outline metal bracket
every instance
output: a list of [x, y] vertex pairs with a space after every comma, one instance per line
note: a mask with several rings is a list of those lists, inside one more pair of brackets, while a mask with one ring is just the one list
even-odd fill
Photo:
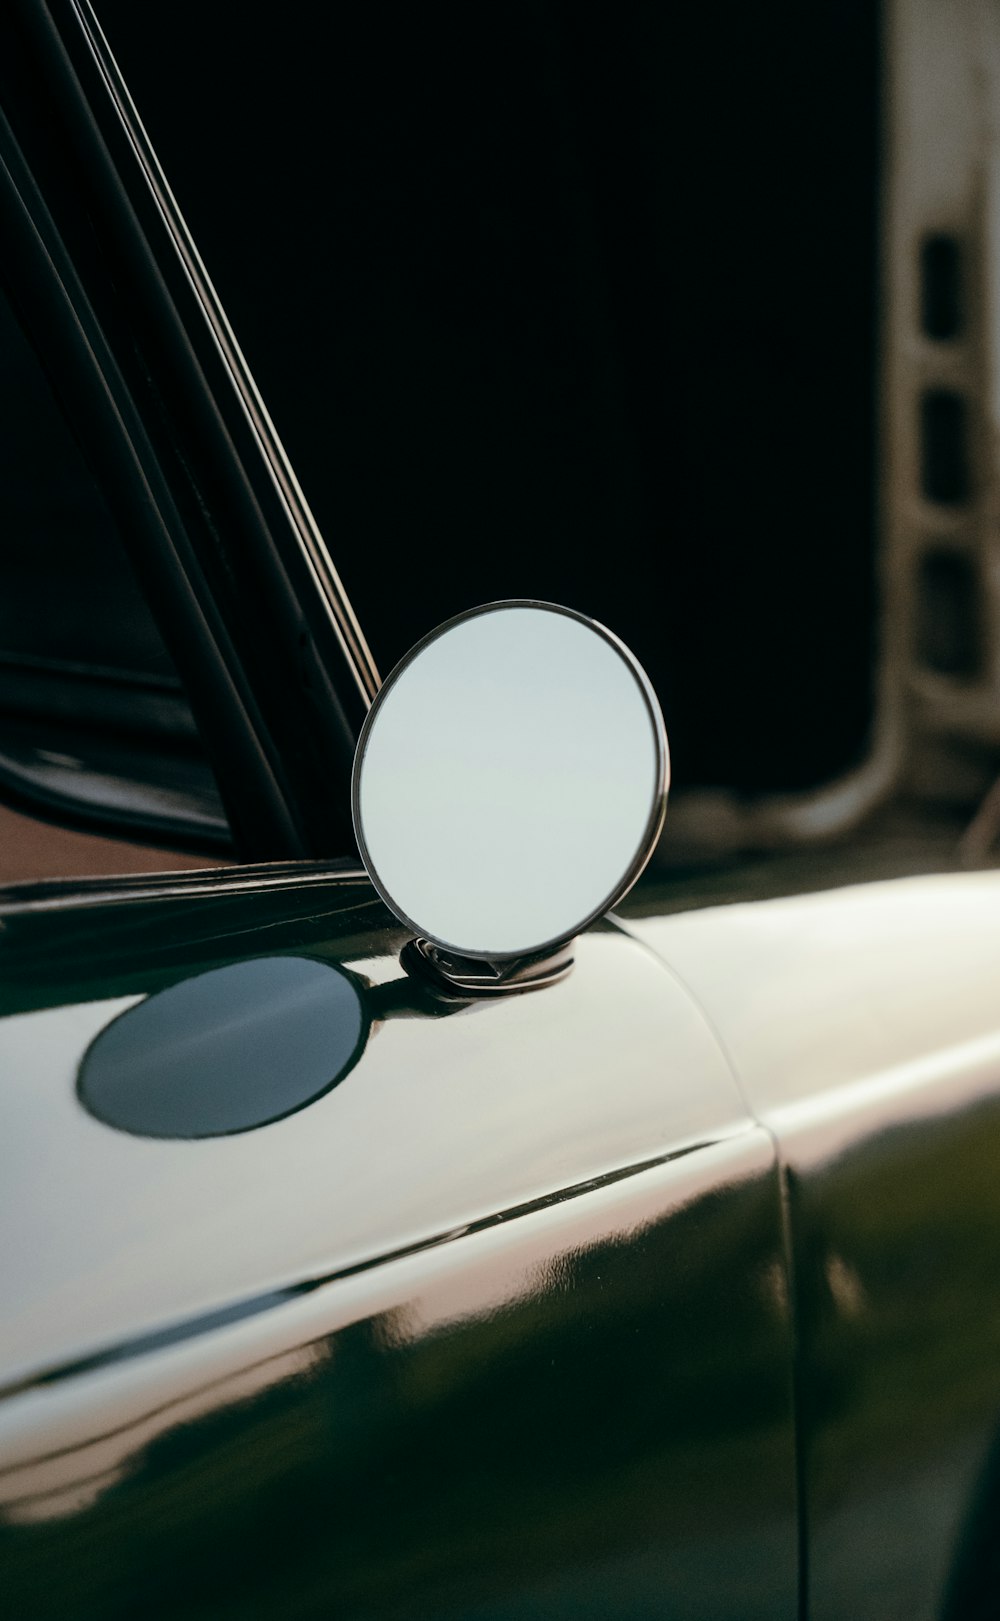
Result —
[[463, 956], [420, 937], [408, 942], [401, 952], [400, 961], [405, 970], [437, 995], [450, 999], [464, 999], [514, 994], [550, 986], [565, 977], [573, 966], [575, 941], [571, 939], [543, 952], [496, 962]]

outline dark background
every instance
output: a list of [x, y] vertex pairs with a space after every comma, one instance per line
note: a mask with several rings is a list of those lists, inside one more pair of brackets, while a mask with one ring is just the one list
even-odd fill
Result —
[[677, 785], [724, 784], [747, 791], [801, 788], [829, 780], [864, 756], [872, 718], [878, 30], [877, 7], [862, 0], [715, 6], [524, 4], [333, 5], [212, 0], [96, 0], [100, 18], [384, 673], [418, 636], [463, 606], [505, 595], [558, 599], [601, 618], [630, 642], [652, 676], [667, 714]]

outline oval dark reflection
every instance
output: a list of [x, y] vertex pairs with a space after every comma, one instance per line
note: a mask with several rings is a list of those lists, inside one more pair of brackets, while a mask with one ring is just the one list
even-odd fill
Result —
[[163, 1138], [198, 1138], [246, 1131], [289, 1115], [328, 1090], [354, 1066], [367, 1038], [368, 1024], [359, 989], [347, 975], [328, 965], [302, 957], [273, 957], [236, 963], [200, 974], [161, 991], [122, 1014], [99, 1034], [82, 1060], [78, 1094], [88, 1111], [105, 1123], [133, 1134]]

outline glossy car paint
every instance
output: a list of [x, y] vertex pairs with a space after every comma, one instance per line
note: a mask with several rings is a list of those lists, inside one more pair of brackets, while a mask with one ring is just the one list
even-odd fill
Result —
[[[292, 868], [111, 886], [73, 900], [43, 887], [4, 914], [0, 1039], [0, 1185], [4, 1207], [0, 1550], [5, 1596], [17, 1616], [655, 1616], [784, 1617], [796, 1611], [795, 1473], [783, 1205], [772, 1139], [749, 1115], [718, 1043], [693, 999], [651, 951], [608, 924], [582, 938], [572, 975], [550, 990], [440, 1013], [399, 974], [400, 930], [359, 877]], [[373, 1030], [352, 1071], [315, 1103], [256, 1131], [192, 1142], [148, 1139], [117, 1131], [88, 1115], [77, 1096], [77, 1067], [96, 1034], [140, 998], [227, 962], [285, 954], [330, 962], [366, 985]]]
[[804, 1538], [810, 1617], [964, 1621], [996, 1614], [1000, 1402], [1000, 874], [922, 878], [707, 910], [630, 925], [692, 986], [735, 1063], [751, 1109], [773, 1134], [788, 1172], [798, 1320]]

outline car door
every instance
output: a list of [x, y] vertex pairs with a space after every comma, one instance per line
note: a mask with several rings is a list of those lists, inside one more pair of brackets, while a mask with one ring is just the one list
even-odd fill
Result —
[[952, 1621], [995, 1614], [1000, 1396], [996, 1278], [1000, 1254], [997, 1160], [1000, 1057], [996, 989], [1000, 967], [999, 886], [996, 872], [937, 874], [634, 921], [635, 930], [695, 991], [730, 1053], [753, 1111], [773, 1133], [787, 1178], [797, 1310], [797, 1377], [804, 1567], [810, 1617]]
[[[3, 1583], [18, 1615], [637, 1615], [774, 1616], [796, 1611], [796, 1538], [787, 1287], [775, 1153], [769, 1136], [749, 1119], [720, 1050], [696, 1005], [651, 954], [611, 924], [584, 937], [573, 974], [550, 990], [433, 1013], [399, 972], [401, 934], [361, 875], [292, 867], [125, 883], [99, 893], [35, 894], [5, 908], [3, 1013], [4, 1367], [0, 1422]], [[174, 1018], [169, 1037], [195, 1080], [210, 1084], [221, 1049], [239, 1037], [224, 970], [250, 961], [268, 970], [349, 972], [371, 1014], [370, 1035], [339, 1083], [294, 1113], [226, 1136], [160, 1138], [111, 1128], [86, 1108], [79, 1077], [96, 1037], [188, 984], [214, 981], [212, 1030]], [[310, 1066], [310, 1032], [279, 986], [258, 993], [259, 1041], [277, 1027], [288, 1068]], [[164, 1058], [136, 1022], [134, 1087]]]
[[[242, 865], [125, 879], [42, 882], [5, 891], [0, 912], [0, 1145], [4, 1243], [0, 1369], [0, 1564], [5, 1601], [17, 1616], [270, 1616], [793, 1615], [799, 1602], [787, 1224], [773, 1137], [749, 1113], [720, 1044], [691, 995], [647, 947], [610, 920], [581, 939], [573, 973], [547, 990], [490, 1002], [435, 1002], [399, 969], [403, 936], [351, 854], [347, 789], [352, 739], [378, 680], [358, 627], [87, 7], [19, 0], [3, 18], [3, 207], [10, 240], [9, 294], [98, 475], [193, 706]], [[113, 1043], [119, 1096], [144, 1096], [167, 1073], [166, 1094], [220, 1102], [211, 1125], [110, 1116], [96, 1075]]]

